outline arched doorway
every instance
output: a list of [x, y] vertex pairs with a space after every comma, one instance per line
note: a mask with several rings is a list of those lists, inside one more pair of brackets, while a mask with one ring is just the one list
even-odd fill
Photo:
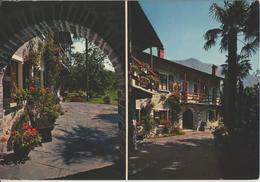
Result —
[[[3, 86], [2, 84], [4, 72], [14, 52], [26, 42], [37, 36], [45, 36], [49, 33], [68, 32], [86, 39], [98, 47], [107, 55], [113, 66], [118, 79], [117, 89], [118, 97], [118, 108], [119, 120], [118, 124], [119, 128], [120, 144], [120, 160], [123, 164], [125, 160], [125, 82], [124, 71], [125, 57], [124, 53], [125, 48], [124, 23], [124, 2], [64, 2], [59, 1], [55, 2], [6, 2], [0, 3], [0, 23], [2, 28], [0, 30], [0, 102], [3, 102]], [[0, 135], [5, 124], [3, 120], [3, 108], [0, 106]]]
[[186, 109], [184, 113], [183, 114], [183, 128], [186, 129], [193, 129], [193, 113], [190, 109]]

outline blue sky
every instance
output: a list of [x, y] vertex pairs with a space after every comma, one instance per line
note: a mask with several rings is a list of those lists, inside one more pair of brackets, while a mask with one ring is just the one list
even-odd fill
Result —
[[[224, 63], [226, 59], [225, 57], [226, 53], [220, 53], [219, 48], [219, 44], [212, 48], [207, 51], [203, 49], [204, 42], [203, 36], [205, 32], [209, 29], [214, 28], [219, 26], [218, 22], [215, 21], [209, 14], [209, 9], [210, 5], [214, 2], [218, 3], [218, 4], [223, 2], [219, 0], [149, 0], [140, 0], [139, 2], [162, 42], [164, 46], [165, 50], [165, 58], [172, 60], [178, 60], [190, 58], [195, 58], [203, 62], [211, 64], [215, 64], [219, 65]], [[251, 58], [252, 62], [253, 72], [259, 67], [259, 53]]]

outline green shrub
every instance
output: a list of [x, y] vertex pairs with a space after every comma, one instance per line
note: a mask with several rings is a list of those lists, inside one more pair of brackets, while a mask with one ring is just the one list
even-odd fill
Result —
[[52, 127], [54, 122], [59, 116], [62, 111], [58, 98], [55, 95], [51, 90], [43, 88], [38, 88], [31, 86], [29, 90], [27, 91], [27, 95], [26, 112], [28, 113], [32, 126], [40, 129], [42, 127]]
[[107, 95], [103, 97], [103, 100], [104, 104], [110, 104], [111, 102], [110, 96]]
[[72, 92], [68, 93], [66, 97], [65, 98], [66, 101], [75, 102], [85, 102], [86, 100], [86, 92], [82, 91], [77, 91], [79, 92]]
[[155, 122], [153, 118], [149, 115], [147, 116], [142, 118], [144, 126], [144, 129], [147, 134], [154, 128], [154, 124]]

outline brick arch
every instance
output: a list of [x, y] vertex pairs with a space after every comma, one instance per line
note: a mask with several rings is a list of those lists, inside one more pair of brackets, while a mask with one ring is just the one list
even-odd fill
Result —
[[[2, 2], [0, 6], [0, 72], [3, 74], [4, 69], [14, 53], [20, 46], [34, 37], [38, 36], [45, 35], [49, 32], [67, 31], [82, 37], [86, 37], [101, 49], [107, 55], [114, 67], [117, 75], [119, 79], [118, 84], [118, 111], [120, 118], [119, 126], [121, 138], [121, 156], [124, 156], [125, 144], [125, 80], [124, 67], [125, 63], [124, 54], [125, 50], [124, 21], [124, 2], [63, 2], [50, 2], [44, 1], [46, 2]], [[0, 79], [0, 92], [2, 92], [2, 79]], [[2, 116], [0, 119], [0, 134], [2, 127]], [[3, 115], [3, 109], [0, 107], [0, 114]]]

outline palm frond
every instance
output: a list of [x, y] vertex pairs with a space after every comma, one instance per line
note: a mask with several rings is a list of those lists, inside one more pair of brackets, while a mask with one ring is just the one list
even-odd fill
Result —
[[252, 70], [252, 68], [250, 62], [252, 60], [245, 59], [247, 60], [241, 60], [238, 65], [238, 70], [239, 76], [238, 74], [239, 79], [243, 79], [244, 78], [248, 75], [250, 70]]
[[227, 51], [228, 47], [228, 38], [227, 34], [223, 33], [222, 34], [222, 38], [220, 44], [221, 44], [220, 48], [220, 52]]
[[209, 11], [210, 15], [214, 17], [214, 19], [215, 19], [220, 22], [224, 22], [223, 21], [225, 18], [225, 13], [226, 15], [225, 9], [221, 7], [215, 3], [213, 3], [210, 8]]
[[259, 38], [259, 1], [255, 1], [253, 2], [252, 2], [248, 9], [248, 14], [247, 18], [245, 22], [245, 26], [243, 31], [245, 35], [245, 40], [247, 40], [251, 38], [251, 37], [255, 37], [258, 36]]
[[248, 57], [254, 55], [252, 54], [256, 54], [258, 49], [257, 47], [259, 46], [259, 41], [255, 40], [255, 41], [248, 43], [242, 47], [241, 51], [241, 55], [244, 55]]
[[217, 28], [216, 29], [212, 29], [207, 31], [204, 36], [204, 38], [206, 41], [206, 43], [204, 45], [204, 49], [207, 50], [216, 44], [216, 40], [218, 37], [218, 36], [222, 31], [221, 29]]

